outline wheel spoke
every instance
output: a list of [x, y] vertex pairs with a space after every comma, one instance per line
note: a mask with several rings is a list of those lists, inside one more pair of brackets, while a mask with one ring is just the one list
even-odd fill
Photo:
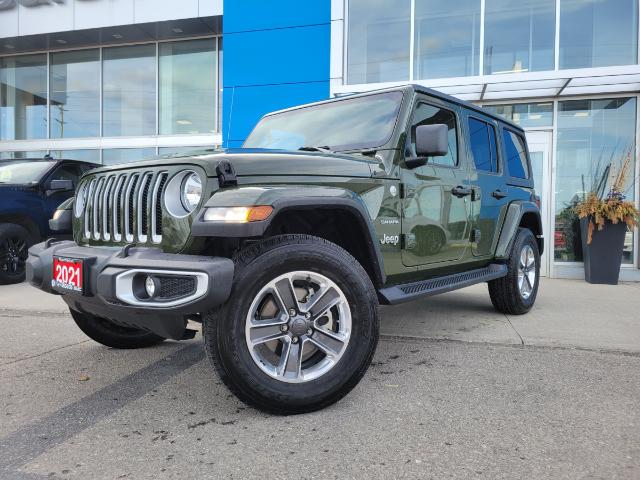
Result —
[[522, 269], [526, 268], [527, 264], [527, 254], [526, 249], [524, 249], [521, 251], [520, 260], [520, 268]]
[[527, 277], [527, 281], [532, 291], [535, 283], [536, 276], [534, 271], [529, 271], [526, 276]]
[[296, 379], [300, 376], [302, 361], [303, 342], [293, 344], [291, 341], [285, 341], [283, 344], [282, 354], [277, 369], [277, 374], [289, 378]]
[[269, 341], [280, 339], [287, 334], [281, 331], [281, 327], [285, 322], [278, 318], [274, 319], [258, 320], [253, 321], [250, 326], [250, 341], [254, 347]]
[[291, 309], [299, 310], [299, 305], [290, 278], [287, 277], [280, 280], [276, 283], [274, 293], [285, 312]]
[[341, 351], [346, 340], [341, 336], [323, 329], [316, 328], [309, 340], [311, 342], [328, 355], [338, 355]]
[[311, 317], [314, 321], [326, 313], [331, 308], [340, 302], [340, 294], [332, 287], [328, 287], [315, 294], [307, 310], [311, 313]]

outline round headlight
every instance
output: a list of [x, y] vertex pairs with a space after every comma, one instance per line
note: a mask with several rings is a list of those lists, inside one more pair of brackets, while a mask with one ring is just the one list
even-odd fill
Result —
[[188, 212], [192, 212], [199, 204], [202, 196], [202, 183], [199, 175], [195, 173], [189, 173], [184, 179], [182, 184], [181, 199], [183, 206]]

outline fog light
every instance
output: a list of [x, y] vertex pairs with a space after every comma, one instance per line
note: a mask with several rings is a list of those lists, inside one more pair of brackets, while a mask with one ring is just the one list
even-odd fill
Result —
[[148, 296], [148, 298], [153, 298], [159, 290], [160, 289], [159, 280], [151, 276], [147, 276], [145, 280], [145, 289]]

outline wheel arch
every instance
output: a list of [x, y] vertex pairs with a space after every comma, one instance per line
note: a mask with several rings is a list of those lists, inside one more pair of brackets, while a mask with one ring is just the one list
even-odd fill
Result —
[[25, 215], [19, 214], [2, 214], [0, 217], [0, 224], [15, 224], [21, 226], [26, 229], [35, 241], [38, 241], [41, 237], [40, 229], [36, 221], [29, 217]]
[[532, 202], [512, 202], [508, 208], [498, 242], [496, 249], [496, 258], [504, 260], [508, 258], [511, 250], [511, 246], [516, 235], [518, 228], [526, 228], [532, 231], [536, 239], [540, 254], [542, 254], [544, 249], [544, 242], [542, 224], [540, 212], [538, 206]]
[[272, 206], [274, 211], [266, 220], [240, 224], [216, 224], [203, 221], [204, 210], [198, 214], [192, 228], [192, 234], [197, 237], [216, 237], [246, 239], [257, 239], [283, 234], [305, 234], [314, 235], [337, 244], [351, 254], [363, 267], [368, 274], [376, 288], [380, 288], [386, 281], [382, 256], [376, 240], [375, 229], [366, 205], [358, 195], [349, 190], [333, 187], [300, 186], [262, 187], [248, 186], [216, 192], [204, 207], [223, 207], [266, 205]]

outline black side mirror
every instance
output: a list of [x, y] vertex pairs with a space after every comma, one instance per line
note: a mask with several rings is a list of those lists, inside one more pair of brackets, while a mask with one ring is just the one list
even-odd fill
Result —
[[50, 182], [48, 190], [51, 192], [69, 191], [74, 189], [74, 184], [72, 180], [68, 179], [55, 179]]
[[415, 134], [416, 148], [416, 154], [420, 157], [434, 157], [447, 155], [448, 151], [448, 127], [444, 124], [433, 124], [429, 125], [421, 125], [417, 126]]

